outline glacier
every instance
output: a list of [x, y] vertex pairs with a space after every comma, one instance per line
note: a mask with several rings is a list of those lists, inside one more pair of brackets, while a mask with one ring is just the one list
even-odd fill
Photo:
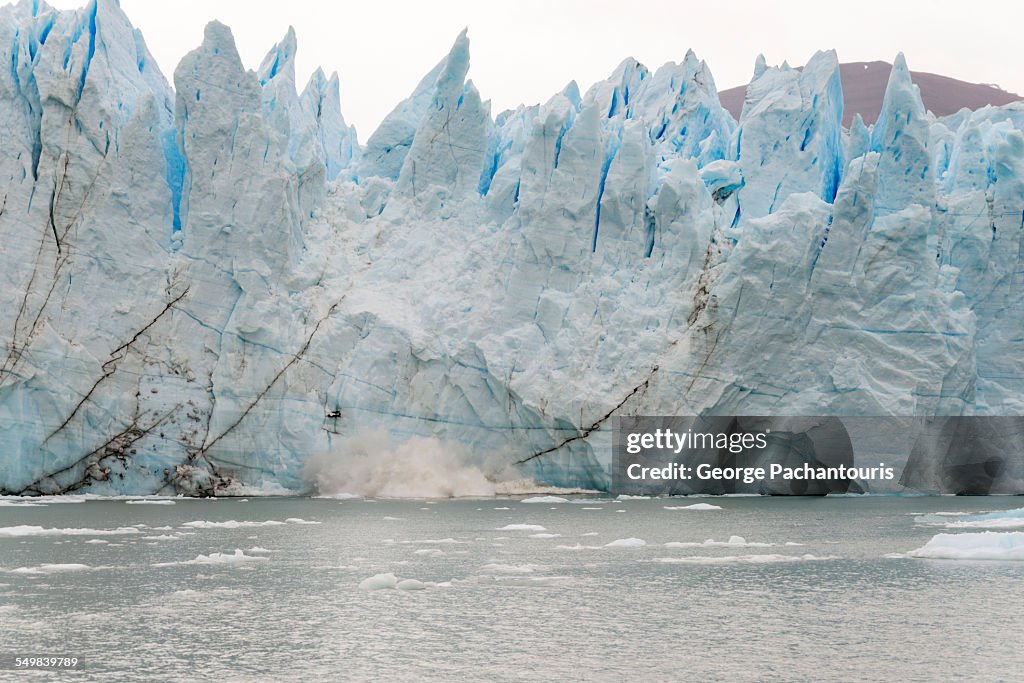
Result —
[[[42, 495], [67, 493], [216, 495], [239, 491], [309, 491], [306, 461], [364, 432], [384, 432], [394, 441], [434, 438], [553, 486], [608, 488], [612, 420], [619, 415], [866, 415], [939, 416], [1024, 414], [1024, 103], [961, 112], [940, 120], [925, 110], [902, 55], [895, 60], [878, 123], [844, 128], [842, 86], [836, 52], [818, 52], [802, 70], [757, 61], [739, 121], [722, 109], [710, 69], [691, 52], [653, 71], [631, 59], [584, 92], [573, 82], [543, 104], [493, 114], [469, 75], [469, 40], [466, 33], [363, 143], [342, 115], [339, 77], [317, 71], [300, 92], [295, 75], [296, 36], [290, 29], [254, 72], [242, 66], [230, 29], [214, 21], [168, 82], [116, 0], [93, 0], [79, 11], [57, 11], [39, 0], [21, 0], [0, 10], [0, 124], [0, 494]], [[1023, 464], [1008, 474], [1007, 492], [1024, 490]]]

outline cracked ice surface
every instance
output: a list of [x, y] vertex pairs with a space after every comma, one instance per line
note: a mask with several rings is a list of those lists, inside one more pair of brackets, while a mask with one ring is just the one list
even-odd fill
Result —
[[470, 42], [465, 34], [362, 146], [342, 116], [339, 79], [317, 72], [299, 93], [293, 72], [297, 40], [290, 30], [255, 72], [244, 69], [228, 28], [214, 22], [168, 83], [116, 1], [96, 0], [76, 13], [24, 0], [0, 11], [0, 124], [5, 132], [0, 164], [0, 493], [202, 494], [246, 490], [306, 490], [305, 461], [364, 431], [383, 431], [398, 443], [422, 436], [513, 467], [524, 479], [589, 489], [606, 487], [610, 418], [619, 414], [1019, 414], [1024, 408], [1020, 283], [1024, 192], [1024, 106], [1016, 104], [936, 119], [924, 110], [902, 56], [896, 60], [878, 124], [844, 129], [837, 56], [818, 52], [802, 71], [758, 63], [739, 122], [721, 108], [710, 69], [692, 53], [653, 72], [631, 59], [583, 93], [574, 82], [545, 103], [493, 115], [468, 76]]

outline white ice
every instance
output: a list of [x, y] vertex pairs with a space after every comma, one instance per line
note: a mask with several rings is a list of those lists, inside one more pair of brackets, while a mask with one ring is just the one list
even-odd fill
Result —
[[910, 551], [907, 555], [913, 558], [963, 560], [1011, 560], [1020, 561], [1024, 560], [1024, 532], [997, 532], [988, 531], [980, 533], [938, 534], [920, 548]]

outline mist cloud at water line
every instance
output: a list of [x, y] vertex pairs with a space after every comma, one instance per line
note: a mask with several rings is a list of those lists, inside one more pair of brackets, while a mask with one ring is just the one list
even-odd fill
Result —
[[501, 464], [501, 458], [477, 458], [464, 446], [426, 437], [414, 437], [396, 445], [383, 431], [362, 433], [345, 439], [332, 451], [311, 456], [304, 469], [304, 476], [320, 495], [349, 494], [374, 498], [440, 498], [485, 497], [535, 492], [542, 488]]

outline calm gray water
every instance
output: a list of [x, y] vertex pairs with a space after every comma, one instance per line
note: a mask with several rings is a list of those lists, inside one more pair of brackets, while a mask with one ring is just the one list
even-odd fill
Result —
[[[0, 508], [0, 534], [39, 534], [38, 530], [9, 531], [16, 526], [105, 530], [133, 527], [137, 533], [0, 536], [0, 655], [26, 654], [71, 654], [85, 659], [84, 671], [61, 674], [0, 671], [1, 680], [379, 680], [383, 681], [692, 680], [1021, 680], [1024, 676], [1024, 562], [940, 561], [885, 557], [920, 547], [943, 528], [919, 523], [918, 514], [1020, 508], [1021, 498], [834, 497], [813, 499], [719, 498], [525, 504], [512, 499], [398, 502], [312, 499], [178, 500], [174, 505], [133, 505], [121, 500]], [[441, 584], [421, 590], [360, 590], [360, 581], [381, 573]], [[669, 542], [727, 541], [733, 534], [770, 547], [665, 547]], [[627, 537], [645, 539], [643, 547], [602, 547]], [[233, 554], [237, 548], [250, 559], [228, 564], [212, 553]], [[286, 523], [232, 528], [191, 522]], [[718, 504], [722, 510], [668, 510], [696, 503]], [[543, 526], [545, 530], [499, 530], [515, 524]]]

